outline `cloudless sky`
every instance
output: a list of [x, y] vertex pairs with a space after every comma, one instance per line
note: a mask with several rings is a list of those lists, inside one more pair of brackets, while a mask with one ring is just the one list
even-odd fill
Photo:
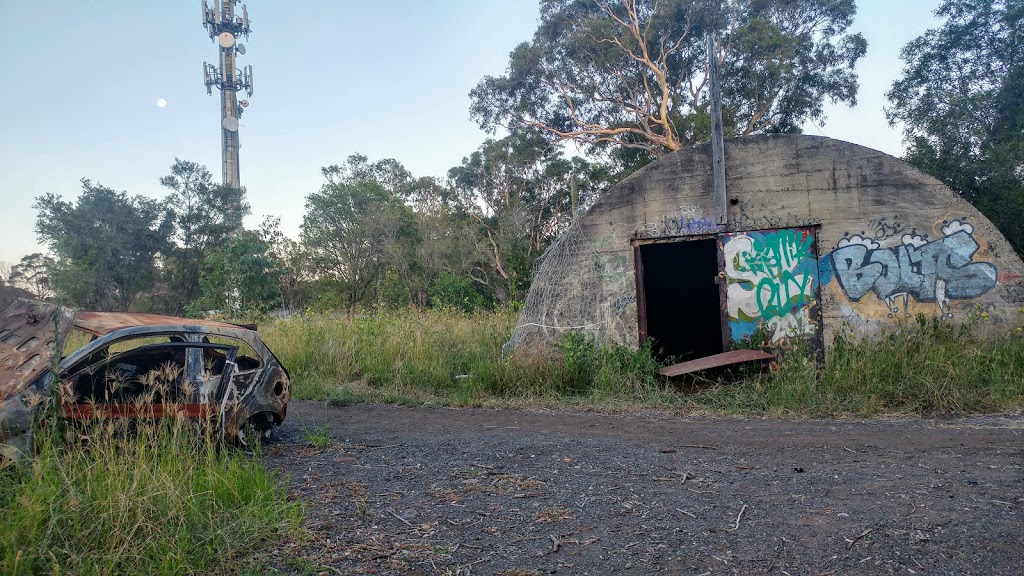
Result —
[[[247, 2], [252, 32], [238, 66], [253, 65], [255, 91], [241, 122], [240, 172], [253, 212], [250, 227], [267, 214], [281, 217], [285, 233], [297, 238], [306, 195], [320, 188], [320, 168], [360, 152], [371, 159], [396, 158], [416, 176], [441, 176], [475, 150], [487, 136], [469, 118], [469, 92], [484, 75], [501, 75], [513, 47], [531, 38], [539, 18], [538, 0], [313, 0], [297, 2], [251, 0]], [[96, 1], [65, 0], [39, 1], [0, 0], [0, 261], [15, 263], [24, 255], [40, 250], [34, 232], [34, 198], [52, 192], [73, 200], [80, 191], [82, 177], [133, 194], [163, 197], [159, 181], [177, 157], [205, 164], [219, 183], [221, 174], [219, 95], [207, 96], [201, 73], [202, 61], [217, 62], [218, 54], [201, 23], [200, 0]], [[858, 107], [829, 107], [825, 126], [806, 125], [803, 132], [846, 140], [899, 156], [902, 151], [900, 132], [888, 126], [883, 115], [884, 93], [901, 70], [899, 48], [937, 23], [931, 14], [940, 0], [861, 0], [853, 29], [866, 35], [869, 53], [858, 65], [860, 87]], [[164, 109], [155, 104], [160, 97], [168, 102]]]

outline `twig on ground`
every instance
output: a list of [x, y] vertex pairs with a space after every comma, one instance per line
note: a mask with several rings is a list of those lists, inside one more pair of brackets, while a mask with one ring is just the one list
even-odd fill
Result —
[[847, 539], [848, 541], [847, 549], [849, 550], [861, 539], [866, 536], [874, 530], [874, 528], [868, 528], [863, 532], [852, 539]]
[[388, 509], [389, 514], [390, 514], [397, 519], [398, 519], [407, 525], [411, 527], [414, 525], [407, 520], [398, 515], [394, 512], [392, 510]]
[[734, 532], [738, 530], [740, 526], [740, 522], [744, 513], [747, 508], [747, 506], [745, 503], [741, 508], [741, 509], [736, 519], [735, 524], [733, 528], [726, 530], [729, 532]]
[[716, 492], [712, 491], [706, 491], [698, 490], [690, 488], [686, 488], [686, 490], [696, 493], [701, 494], [716, 494]]
[[717, 450], [717, 447], [704, 445], [690, 444], [685, 444], [683, 445], [677, 445], [678, 448], [694, 448], [698, 449]]
[[676, 510], [693, 518], [696, 519], [696, 516], [693, 514], [687, 511], [680, 509], [677, 508]]
[[390, 444], [388, 445], [364, 445], [360, 448], [365, 449], [385, 449], [389, 448], [400, 447], [404, 444]]
[[484, 558], [480, 559], [461, 565], [463, 567], [469, 568], [477, 564], [489, 561], [494, 555], [494, 553]]
[[552, 543], [550, 553], [557, 553], [561, 546], [561, 541], [554, 535], [548, 535]]

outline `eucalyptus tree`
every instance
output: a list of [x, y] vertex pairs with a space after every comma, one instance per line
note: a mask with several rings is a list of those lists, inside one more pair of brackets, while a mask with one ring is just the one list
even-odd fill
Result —
[[448, 173], [449, 182], [463, 213], [475, 224], [477, 245], [476, 260], [470, 276], [502, 303], [522, 296], [528, 284], [534, 261], [554, 238], [567, 226], [581, 202], [585, 204], [611, 181], [611, 175], [604, 167], [579, 157], [566, 159], [558, 148], [547, 144], [537, 131], [517, 131], [499, 140], [489, 139]]
[[998, 226], [1019, 253], [1024, 253], [1024, 0], [944, 0], [934, 14], [942, 23], [906, 45], [900, 53], [905, 65], [901, 76], [886, 94], [890, 104], [886, 111], [890, 124], [903, 126], [908, 162], [941, 180], [973, 203]]
[[537, 129], [551, 141], [573, 141], [588, 152], [613, 151], [621, 160], [634, 165], [710, 138], [707, 36], [710, 31], [720, 39], [714, 54], [722, 70], [723, 117], [727, 135], [797, 131], [806, 120], [823, 121], [825, 101], [855, 104], [858, 84], [854, 66], [867, 50], [863, 36], [847, 32], [857, 10], [852, 0], [541, 0], [540, 24], [532, 39], [513, 49], [505, 75], [485, 77], [471, 92], [471, 114], [483, 128]]
[[325, 286], [332, 286], [344, 295], [344, 303], [349, 309], [372, 300], [377, 283], [385, 272], [395, 269], [411, 257], [411, 247], [418, 241], [412, 209], [404, 203], [400, 192], [402, 188], [393, 186], [404, 179], [395, 176], [397, 163], [385, 166], [377, 173], [362, 155], [349, 157], [347, 164], [330, 166], [322, 169], [325, 182], [319, 190], [307, 196], [300, 236], [314, 272]]

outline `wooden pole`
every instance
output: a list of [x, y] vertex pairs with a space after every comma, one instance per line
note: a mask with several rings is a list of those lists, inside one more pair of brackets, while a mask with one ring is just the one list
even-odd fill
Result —
[[707, 39], [707, 47], [710, 85], [710, 102], [712, 129], [711, 140], [713, 167], [713, 178], [715, 194], [717, 217], [717, 224], [724, 225], [728, 224], [727, 213], [727, 201], [725, 177], [724, 138], [724, 132], [722, 122], [721, 99], [721, 89], [719, 75], [717, 52], [717, 44], [714, 33], [709, 33]]

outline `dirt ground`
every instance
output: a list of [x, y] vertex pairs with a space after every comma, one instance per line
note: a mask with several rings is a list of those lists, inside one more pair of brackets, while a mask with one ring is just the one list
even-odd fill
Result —
[[[306, 503], [309, 538], [274, 551], [268, 565], [284, 572], [316, 574], [691, 574], [810, 574], [1024, 574], [1024, 416], [940, 420], [914, 418], [822, 421], [690, 417], [656, 413], [609, 415], [563, 411], [462, 410], [363, 405], [336, 408], [313, 402], [292, 402], [278, 441], [267, 449], [269, 463], [287, 476], [294, 495]], [[314, 448], [308, 438], [316, 431], [330, 431], [330, 446]]]

